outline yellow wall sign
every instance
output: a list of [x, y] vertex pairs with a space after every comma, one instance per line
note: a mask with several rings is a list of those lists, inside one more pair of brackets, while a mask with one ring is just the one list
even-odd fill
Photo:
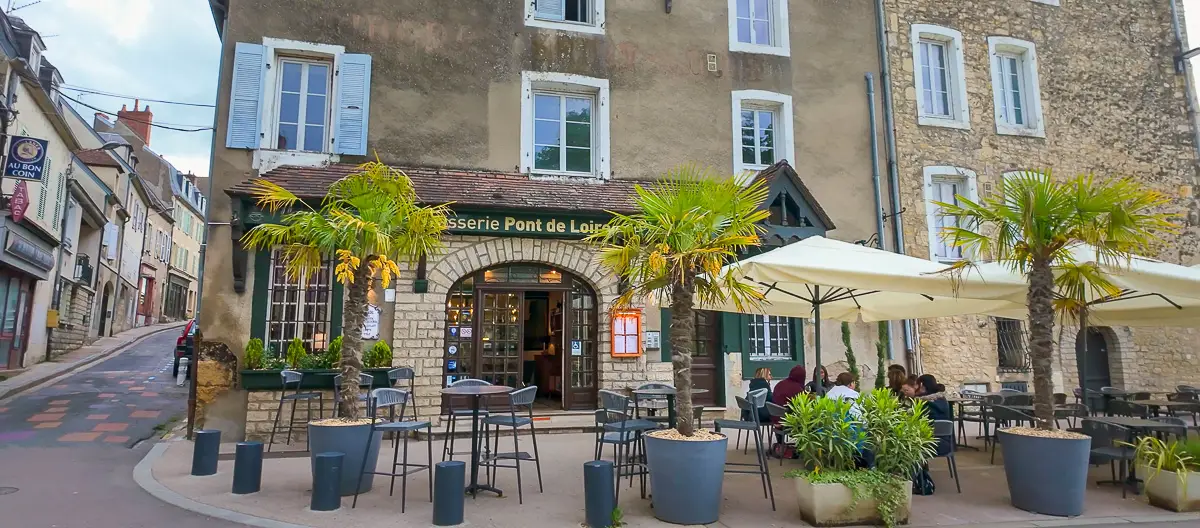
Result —
[[566, 214], [557, 215], [457, 213], [448, 219], [448, 230], [453, 233], [462, 234], [473, 234], [550, 237], [563, 238], [582, 238], [602, 227], [607, 221], [607, 217], [592, 216], [588, 217]]
[[55, 309], [49, 309], [47, 311], [46, 328], [55, 328], [58, 326], [59, 312]]

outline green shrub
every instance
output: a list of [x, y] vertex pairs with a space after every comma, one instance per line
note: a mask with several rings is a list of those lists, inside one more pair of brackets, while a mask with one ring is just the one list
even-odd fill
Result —
[[1183, 441], [1177, 441], [1165, 442], [1153, 436], [1141, 437], [1136, 444], [1120, 443], [1135, 448], [1135, 455], [1139, 463], [1149, 467], [1152, 471], [1152, 475], [1146, 476], [1147, 480], [1157, 477], [1163, 471], [1175, 473], [1185, 492], [1189, 473], [1200, 472], [1200, 439], [1190, 439]]
[[875, 389], [887, 388], [887, 383], [885, 365], [887, 357], [887, 344], [889, 337], [889, 327], [887, 321], [878, 321], [878, 340], [876, 344], [877, 354], [877, 370], [875, 384]]
[[866, 430], [867, 443], [875, 456], [875, 470], [906, 479], [910, 478], [914, 470], [932, 458], [936, 453], [937, 440], [933, 436], [933, 425], [926, 417], [926, 401], [914, 400], [912, 405], [905, 405], [888, 389], [877, 389], [862, 395], [858, 401], [861, 412], [861, 419]]
[[302, 363], [308, 355], [303, 343], [299, 338], [295, 338], [289, 343], [286, 354], [286, 364], [292, 369], [301, 368]]
[[856, 358], [851, 343], [851, 329], [849, 323], [843, 321], [841, 324], [841, 337], [846, 350], [846, 359], [849, 373], [851, 374], [856, 382], [859, 381], [860, 375]]
[[392, 366], [392, 351], [389, 345], [383, 341], [377, 341], [373, 346], [364, 353], [363, 360], [364, 368], [387, 368]]
[[784, 429], [794, 439], [797, 452], [805, 463], [815, 473], [853, 470], [860, 447], [865, 445], [866, 436], [859, 423], [850, 415], [854, 401], [834, 398], [815, 398], [801, 395], [794, 398], [788, 403], [787, 412], [782, 421]]
[[264, 357], [262, 365], [262, 370], [283, 370], [289, 368], [284, 358], [283, 358], [276, 354], [272, 353]]
[[263, 368], [264, 364], [264, 349], [262, 340], [258, 338], [251, 338], [248, 342], [245, 348], [244, 355], [244, 362], [246, 369], [253, 370], [258, 370]]

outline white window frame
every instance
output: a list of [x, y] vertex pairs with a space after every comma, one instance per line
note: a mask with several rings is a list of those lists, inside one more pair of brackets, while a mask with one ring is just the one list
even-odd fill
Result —
[[972, 201], [978, 202], [977, 174], [973, 170], [952, 166], [926, 166], [923, 171], [924, 199], [926, 210], [926, 224], [929, 246], [928, 251], [930, 260], [936, 262], [954, 262], [961, 259], [947, 258], [939, 258], [936, 254], [936, 248], [941, 242], [939, 229], [935, 228], [936, 224], [938, 207], [933, 203], [935, 199], [933, 195], [935, 180], [950, 179], [957, 179], [964, 182], [967, 193], [957, 193]]
[[[748, 322], [750, 335], [749, 340], [751, 349], [747, 351], [747, 359], [752, 362], [791, 361], [795, 361], [795, 346], [794, 341], [796, 337], [792, 327], [792, 321], [786, 317], [762, 315], [750, 315]], [[786, 345], [786, 350], [773, 348], [777, 344], [782, 346]], [[762, 338], [759, 339], [758, 328], [762, 328]], [[773, 330], [781, 331], [776, 334]]]
[[[264, 74], [264, 86], [270, 87], [264, 91], [261, 106], [263, 110], [259, 150], [286, 154], [288, 159], [283, 164], [303, 166], [318, 166], [331, 161], [339, 161], [341, 157], [333, 153], [333, 145], [330, 140], [333, 132], [337, 96], [335, 92], [337, 85], [335, 77], [341, 66], [341, 58], [345, 53], [345, 46], [313, 43], [293, 40], [264, 37], [263, 42], [265, 57], [269, 66]], [[322, 62], [330, 66], [327, 100], [326, 139], [320, 152], [296, 150], [283, 150], [276, 148], [279, 119], [280, 90], [282, 85], [282, 64], [284, 60], [315, 62]], [[261, 163], [262, 154], [255, 152], [255, 164], [262, 173], [272, 168]]]
[[535, 0], [525, 0], [524, 16], [525, 26], [598, 35], [605, 34], [606, 17], [605, 0], [590, 0], [593, 12], [593, 23], [582, 23], [567, 21], [559, 21], [536, 18]]
[[793, 165], [796, 163], [795, 154], [794, 118], [792, 96], [763, 90], [735, 90], [731, 94], [732, 113], [731, 111], [732, 123], [733, 166], [734, 174], [741, 178], [747, 178], [746, 172], [756, 173], [764, 167], [744, 164], [741, 155], [741, 113], [743, 106], [773, 109], [776, 113], [778, 127], [775, 136], [775, 162], [786, 160]]
[[[1044, 119], [1043, 119], [1036, 47], [1033, 42], [1002, 36], [988, 37], [988, 55], [990, 62], [991, 78], [993, 97], [994, 116], [997, 134], [1037, 137], [1045, 137]], [[1022, 100], [1026, 123], [1022, 125], [1012, 125], [1002, 120], [1002, 102], [1006, 96], [1002, 88], [1002, 70], [999, 59], [1007, 55], [1015, 55], [1019, 57], [1018, 65], [1021, 69], [1021, 76], [1024, 83]]]
[[[521, 171], [528, 174], [552, 176], [587, 177], [605, 179], [610, 178], [610, 125], [609, 118], [610, 96], [608, 80], [566, 73], [522, 71], [521, 109]], [[591, 95], [595, 103], [592, 116], [593, 151], [593, 168], [591, 173], [563, 171], [534, 170], [534, 92], [562, 93], [568, 95]]]
[[[912, 24], [910, 35], [914, 83], [919, 125], [932, 126], [970, 130], [970, 119], [965, 79], [963, 39], [961, 32], [945, 27], [927, 24]], [[930, 40], [944, 42], [947, 48], [947, 76], [950, 117], [927, 115], [922, 96], [923, 90], [920, 72], [920, 45], [922, 40]]]
[[774, 42], [770, 45], [765, 45], [739, 42], [737, 34], [737, 0], [727, 0], [728, 14], [729, 51], [784, 56], [790, 56], [790, 31], [788, 7], [788, 0], [769, 0], [772, 10], [772, 34]]
[[[296, 148], [286, 149], [279, 149], [276, 143], [273, 147], [277, 150], [325, 153], [332, 150], [331, 134], [334, 102], [332, 99], [333, 95], [335, 70], [333, 68], [333, 61], [289, 56], [279, 56], [276, 62], [276, 67], [280, 73], [276, 78], [276, 82], [274, 94], [276, 98], [272, 115], [275, 121], [274, 127], [271, 131], [270, 137], [278, 139], [282, 97], [282, 70], [285, 63], [299, 64], [302, 68], [299, 107], [297, 111], [297, 125]], [[326, 106], [324, 113], [323, 134], [320, 151], [309, 151], [303, 149], [307, 124], [307, 96], [308, 74], [311, 66], [324, 66], [328, 68], [325, 90]]]

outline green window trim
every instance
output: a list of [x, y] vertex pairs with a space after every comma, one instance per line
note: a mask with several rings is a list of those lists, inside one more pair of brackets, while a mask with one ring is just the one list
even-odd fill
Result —
[[[258, 338], [267, 341], [266, 327], [270, 296], [270, 286], [269, 281], [271, 261], [271, 253], [267, 251], [259, 251], [254, 253], [254, 280], [250, 334], [250, 338]], [[343, 322], [344, 286], [336, 280], [333, 284], [330, 311], [330, 341], [341, 335]]]

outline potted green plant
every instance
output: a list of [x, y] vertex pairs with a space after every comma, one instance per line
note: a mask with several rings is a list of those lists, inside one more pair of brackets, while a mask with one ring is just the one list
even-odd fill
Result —
[[728, 439], [723, 435], [694, 430], [691, 373], [696, 302], [729, 301], [748, 309], [761, 303], [761, 294], [733, 272], [719, 277], [720, 268], [750, 247], [760, 245], [760, 223], [769, 213], [760, 207], [767, 197], [767, 188], [761, 179], [746, 186], [709, 168], [687, 165], [673, 169], [651, 187], [636, 185], [635, 214], [612, 213], [614, 218], [587, 238], [600, 247], [600, 262], [629, 286], [613, 304], [613, 309], [640, 304], [648, 297], [656, 298], [660, 306], [670, 306], [670, 342], [674, 377], [676, 428], [646, 434], [647, 457], [656, 518], [678, 524], [709, 524], [718, 521]]
[[1151, 505], [1178, 512], [1189, 512], [1200, 511], [1200, 439], [1191, 439], [1166, 442], [1152, 436], [1147, 436], [1142, 438], [1134, 445], [1139, 473], [1144, 477], [1146, 494]]
[[1056, 429], [1053, 399], [1053, 332], [1056, 311], [1064, 316], [1079, 313], [1089, 295], [1101, 298], [1121, 291], [1095, 262], [1077, 262], [1070, 251], [1077, 243], [1095, 247], [1097, 261], [1120, 263], [1149, 248], [1156, 236], [1176, 228], [1167, 213], [1158, 212], [1168, 201], [1163, 194], [1147, 189], [1131, 179], [1098, 180], [1089, 175], [1057, 182], [1048, 171], [1027, 171], [1002, 178], [995, 193], [978, 202], [956, 195], [956, 204], [936, 202], [943, 216], [953, 217], [952, 226], [943, 228], [941, 236], [954, 246], [961, 248], [964, 258], [949, 269], [953, 276], [969, 272], [978, 262], [996, 262], [1028, 278], [1028, 347], [1033, 373], [1035, 427], [1011, 427], [998, 432], [1012, 505], [1036, 513], [1060, 516], [1080, 516], [1083, 512], [1091, 439], [1086, 435]]
[[[924, 402], [918, 400], [911, 406], [904, 406], [888, 389], [878, 389], [855, 400], [798, 396], [790, 402], [782, 423], [789, 436], [796, 442], [796, 451], [807, 467], [789, 472], [784, 476], [795, 480], [800, 514], [803, 520], [814, 526], [836, 526], [860, 524], [883, 524], [890, 527], [907, 521], [911, 504], [911, 477], [918, 468], [934, 456], [936, 445], [931, 424], [925, 415]], [[874, 454], [874, 467], [867, 469], [858, 467], [860, 458], [866, 451]]]
[[422, 258], [440, 251], [449, 211], [445, 205], [427, 206], [421, 203], [407, 174], [377, 161], [361, 164], [356, 171], [331, 184], [319, 207], [313, 207], [279, 184], [266, 180], [255, 180], [253, 193], [260, 207], [272, 213], [283, 213], [280, 222], [255, 226], [243, 236], [242, 242], [250, 250], [279, 251], [287, 274], [293, 279], [312, 275], [325, 267], [330, 258], [335, 262], [333, 277], [344, 286], [346, 296], [339, 368], [344, 381], [336, 418], [310, 421], [308, 431], [309, 451], [314, 454], [331, 451], [344, 453], [341, 493], [346, 495], [369, 490], [373, 481], [372, 475], [359, 476], [354, 468], [374, 466], [377, 458], [381, 433], [370, 434], [371, 424], [358, 405], [359, 375], [364, 367], [361, 360], [363, 344], [361, 332], [366, 316], [368, 294], [376, 278], [385, 289], [400, 272], [397, 260], [415, 264]]
[[364, 366], [364, 371], [370, 373], [374, 378], [374, 386], [385, 387], [389, 385], [390, 381], [387, 376], [388, 371], [391, 370], [393, 357], [391, 348], [385, 341], [378, 341], [364, 352], [363, 362]]

